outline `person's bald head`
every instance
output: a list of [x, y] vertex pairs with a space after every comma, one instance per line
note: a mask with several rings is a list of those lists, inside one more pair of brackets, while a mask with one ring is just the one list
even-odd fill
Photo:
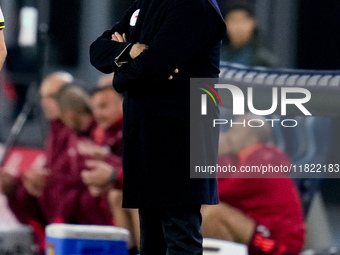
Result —
[[40, 88], [41, 102], [46, 118], [50, 120], [54, 120], [60, 118], [60, 110], [55, 100], [55, 96], [58, 92], [64, 85], [73, 81], [73, 76], [70, 74], [66, 72], [54, 72], [46, 77], [42, 82]]
[[261, 143], [267, 143], [271, 140], [272, 132], [270, 125], [263, 117], [251, 115], [249, 114], [238, 118], [232, 123], [239, 123], [233, 125], [225, 134], [220, 135], [219, 153], [220, 155], [229, 154], [236, 155], [242, 150], [253, 145]]
[[67, 83], [69, 83], [73, 81], [73, 77], [70, 73], [59, 71], [61, 72], [55, 72], [47, 76], [42, 82], [40, 87], [40, 91], [41, 97], [47, 97], [45, 96], [55, 95], [59, 90], [59, 89]]

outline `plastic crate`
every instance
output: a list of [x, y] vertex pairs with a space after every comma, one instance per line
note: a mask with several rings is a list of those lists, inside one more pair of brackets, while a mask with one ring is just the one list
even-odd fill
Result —
[[127, 255], [128, 251], [129, 231], [125, 229], [112, 226], [82, 225], [60, 224], [51, 224], [46, 227], [46, 255], [110, 255]]

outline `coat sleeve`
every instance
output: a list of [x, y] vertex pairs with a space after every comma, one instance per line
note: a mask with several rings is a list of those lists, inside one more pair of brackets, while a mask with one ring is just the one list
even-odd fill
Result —
[[114, 85], [117, 91], [121, 92], [127, 90], [127, 86], [138, 86], [138, 80], [145, 79], [152, 81], [158, 81], [167, 80], [169, 75], [184, 62], [188, 60], [202, 50], [217, 43], [225, 34], [226, 30], [224, 22], [218, 15], [216, 11], [207, 3], [203, 1], [193, 0], [184, 1], [180, 0], [172, 3], [166, 15], [164, 22], [150, 44], [148, 49], [131, 61], [116, 73], [114, 79]]
[[131, 16], [136, 9], [137, 0], [126, 12], [121, 20], [110, 30], [105, 31], [102, 35], [93, 42], [90, 47], [90, 61], [93, 66], [100, 71], [104, 73], [111, 73], [117, 70], [122, 66], [123, 61], [122, 63], [119, 59], [122, 54], [129, 51], [132, 46], [129, 42], [120, 43], [111, 40], [111, 36], [116, 32], [121, 34], [126, 33], [128, 37], [130, 25], [129, 26]]

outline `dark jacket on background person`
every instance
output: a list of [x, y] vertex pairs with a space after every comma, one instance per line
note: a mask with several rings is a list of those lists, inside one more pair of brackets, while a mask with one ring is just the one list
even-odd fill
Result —
[[[20, 222], [26, 224], [33, 219], [36, 221], [41, 222], [42, 225], [52, 223], [54, 219], [55, 208], [59, 205], [55, 201], [60, 201], [59, 193], [53, 188], [57, 178], [53, 174], [61, 169], [65, 168], [67, 160], [67, 152], [66, 148], [72, 131], [65, 126], [60, 120], [54, 120], [50, 122], [50, 132], [47, 141], [46, 150], [45, 148], [46, 161], [45, 168], [49, 169], [50, 173], [46, 180], [46, 187], [42, 195], [38, 198], [31, 195], [27, 192], [20, 177], [18, 177], [17, 189], [14, 195], [9, 200], [9, 206]], [[67, 181], [62, 176], [61, 180]]]
[[[219, 63], [220, 41], [226, 33], [225, 25], [215, 0], [141, 0], [134, 3], [128, 10], [120, 21], [110, 30], [104, 32], [91, 46], [90, 52], [92, 64], [99, 70], [106, 73], [115, 72], [113, 85], [118, 92], [124, 92], [123, 167], [124, 174], [123, 207], [168, 207], [194, 205], [208, 203], [218, 203], [217, 186], [215, 179], [190, 179], [190, 78], [197, 77], [217, 78], [219, 73]], [[129, 52], [133, 44], [137, 42], [148, 45], [148, 49], [133, 60], [129, 59]], [[116, 31], [121, 34], [126, 33], [127, 37], [127, 43], [118, 43], [111, 40], [111, 35]], [[176, 68], [180, 69], [178, 74], [172, 74]], [[174, 80], [168, 80], [169, 75], [174, 75]]]
[[13, 196], [8, 199], [8, 203], [12, 211], [20, 222], [24, 224], [28, 224], [33, 228], [36, 241], [38, 245], [38, 249], [42, 254], [45, 248], [45, 235], [44, 230], [46, 225], [54, 222], [56, 216], [56, 212], [62, 197], [60, 196], [58, 183], [67, 183], [69, 180], [62, 175], [60, 169], [64, 169], [67, 165], [67, 145], [72, 132], [69, 128], [68, 128], [59, 120], [54, 120], [50, 122], [50, 132], [47, 140], [47, 144], [45, 149], [46, 161], [45, 168], [49, 169], [49, 174], [46, 179], [45, 188], [43, 192], [38, 198], [29, 194], [25, 188], [21, 177], [18, 177], [16, 190]]
[[116, 122], [111, 125], [108, 129], [104, 130], [98, 126], [95, 130], [93, 135], [93, 139], [97, 145], [109, 148], [110, 152], [110, 155], [105, 161], [113, 166], [117, 172], [117, 179], [114, 188], [122, 190], [123, 184], [122, 159], [121, 160], [123, 147], [122, 145], [123, 139], [122, 135], [123, 121], [123, 115]]
[[108, 129], [104, 130], [102, 129], [98, 126], [95, 130], [93, 135], [93, 139], [97, 145], [101, 146], [108, 147], [111, 153], [119, 157], [123, 156], [122, 155], [122, 140], [123, 116], [121, 116], [116, 122], [111, 125]]
[[[73, 132], [68, 140], [67, 149], [67, 167], [63, 169], [59, 169], [59, 173], [55, 173], [56, 181], [60, 179], [60, 183], [57, 183], [59, 195], [62, 199], [59, 202], [55, 214], [56, 214], [55, 221], [58, 222], [76, 224], [112, 225], [113, 223], [112, 215], [109, 208], [107, 198], [107, 194], [105, 193], [95, 197], [91, 195], [86, 184], [82, 180], [81, 175], [81, 171], [86, 168], [85, 161], [92, 158], [80, 153], [78, 148], [79, 144], [85, 141], [93, 141], [93, 133], [96, 128], [96, 124], [93, 122], [86, 131], [79, 133]], [[121, 166], [121, 159], [111, 154], [110, 157], [104, 160], [110, 162], [113, 167], [118, 168]], [[65, 180], [61, 182], [61, 177]]]

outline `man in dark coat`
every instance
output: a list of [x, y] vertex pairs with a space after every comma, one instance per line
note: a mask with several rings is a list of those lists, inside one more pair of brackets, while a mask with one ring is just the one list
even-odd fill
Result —
[[202, 236], [200, 232], [201, 217], [200, 212], [201, 204], [211, 204], [218, 203], [215, 179], [190, 179], [190, 78], [195, 77], [217, 78], [219, 73], [219, 61], [220, 41], [227, 31], [215, 0], [138, 0], [130, 7], [120, 21], [110, 30], [106, 31], [90, 46], [91, 63], [99, 70], [105, 73], [115, 72], [113, 85], [118, 92], [124, 92], [123, 155], [124, 180], [123, 185], [123, 207], [139, 208], [141, 229], [141, 254], [202, 254]]

